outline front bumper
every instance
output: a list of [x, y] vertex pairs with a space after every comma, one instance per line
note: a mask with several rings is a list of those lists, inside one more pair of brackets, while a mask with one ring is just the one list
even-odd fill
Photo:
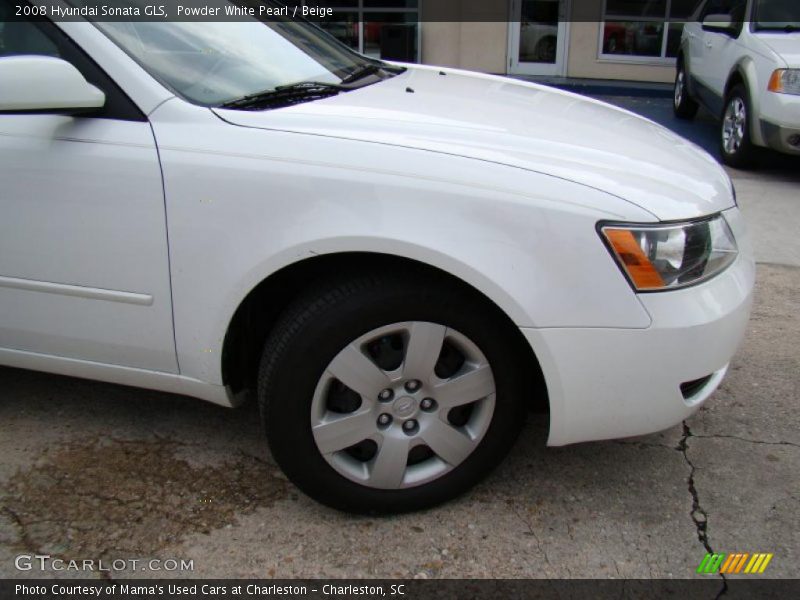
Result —
[[765, 145], [775, 150], [789, 154], [800, 155], [800, 96], [794, 95], [765, 92], [762, 98], [759, 113], [759, 123], [761, 136]]
[[[720, 275], [700, 285], [670, 292], [638, 295], [653, 322], [647, 329], [563, 328], [521, 329], [538, 356], [546, 381], [550, 402], [550, 430], [548, 445], [557, 446], [584, 441], [627, 437], [661, 431], [678, 423], [696, 411], [720, 383], [731, 360], [744, 335], [750, 311], [755, 273], [752, 251], [738, 209], [724, 211], [739, 246], [739, 255], [734, 263]], [[707, 377], [706, 381], [687, 394], [680, 385]]]
[[794, 127], [777, 125], [769, 121], [762, 119], [760, 123], [761, 126], [762, 136], [767, 147], [788, 154], [800, 155], [800, 126]]

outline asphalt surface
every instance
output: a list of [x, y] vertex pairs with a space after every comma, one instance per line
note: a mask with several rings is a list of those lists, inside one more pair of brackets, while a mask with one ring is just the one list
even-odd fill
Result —
[[[664, 433], [640, 438], [548, 449], [544, 445], [546, 422], [532, 415], [510, 458], [486, 481], [464, 497], [435, 509], [393, 518], [350, 517], [315, 504], [287, 482], [268, 455], [254, 406], [228, 410], [179, 396], [0, 367], [0, 577], [39, 577], [40, 571], [16, 571], [13, 559], [20, 554], [43, 553], [68, 559], [193, 559], [193, 572], [152, 572], [135, 569], [114, 573], [113, 577], [191, 576], [198, 577], [482, 577], [691, 578], [707, 551], [775, 553], [765, 576], [786, 578], [799, 576], [800, 524], [800, 347], [800, 242], [797, 238], [800, 210], [798, 163], [778, 158], [756, 173], [733, 173], [742, 209], [751, 225], [759, 263], [755, 307], [747, 336], [722, 386], [697, 415]], [[669, 122], [668, 100], [617, 97], [612, 100]], [[698, 140], [712, 132], [713, 122], [700, 120], [684, 132]], [[49, 577], [101, 576], [97, 573], [48, 572]]]

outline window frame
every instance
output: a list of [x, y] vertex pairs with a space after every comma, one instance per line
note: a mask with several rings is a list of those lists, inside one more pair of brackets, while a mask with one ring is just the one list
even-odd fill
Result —
[[[672, 0], [665, 0], [665, 11], [663, 17], [647, 17], [631, 15], [608, 19], [607, 10], [607, 0], [603, 0], [602, 7], [602, 19], [599, 24], [597, 55], [597, 61], [602, 63], [633, 64], [664, 66], [675, 66], [677, 57], [670, 57], [666, 56], [668, 44], [670, 23], [679, 21], [670, 21], [669, 17], [672, 5]], [[660, 56], [647, 56], [604, 53], [603, 48], [606, 23], [621, 22], [650, 22], [663, 24]]]

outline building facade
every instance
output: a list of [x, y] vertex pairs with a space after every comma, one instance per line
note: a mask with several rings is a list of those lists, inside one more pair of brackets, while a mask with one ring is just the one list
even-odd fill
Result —
[[695, 16], [703, 2], [723, 3], [727, 0], [342, 0], [336, 2], [336, 20], [325, 23], [325, 28], [350, 46], [371, 56], [455, 67], [500, 74], [668, 82], [673, 80], [675, 60], [684, 21]]

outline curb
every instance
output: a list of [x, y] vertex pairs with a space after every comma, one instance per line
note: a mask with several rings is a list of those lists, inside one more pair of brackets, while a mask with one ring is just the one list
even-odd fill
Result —
[[587, 80], [563, 78], [548, 78], [525, 76], [509, 76], [513, 78], [549, 86], [575, 93], [592, 96], [618, 96], [664, 98], [671, 98], [673, 94], [673, 84], [629, 81], [601, 80]]

